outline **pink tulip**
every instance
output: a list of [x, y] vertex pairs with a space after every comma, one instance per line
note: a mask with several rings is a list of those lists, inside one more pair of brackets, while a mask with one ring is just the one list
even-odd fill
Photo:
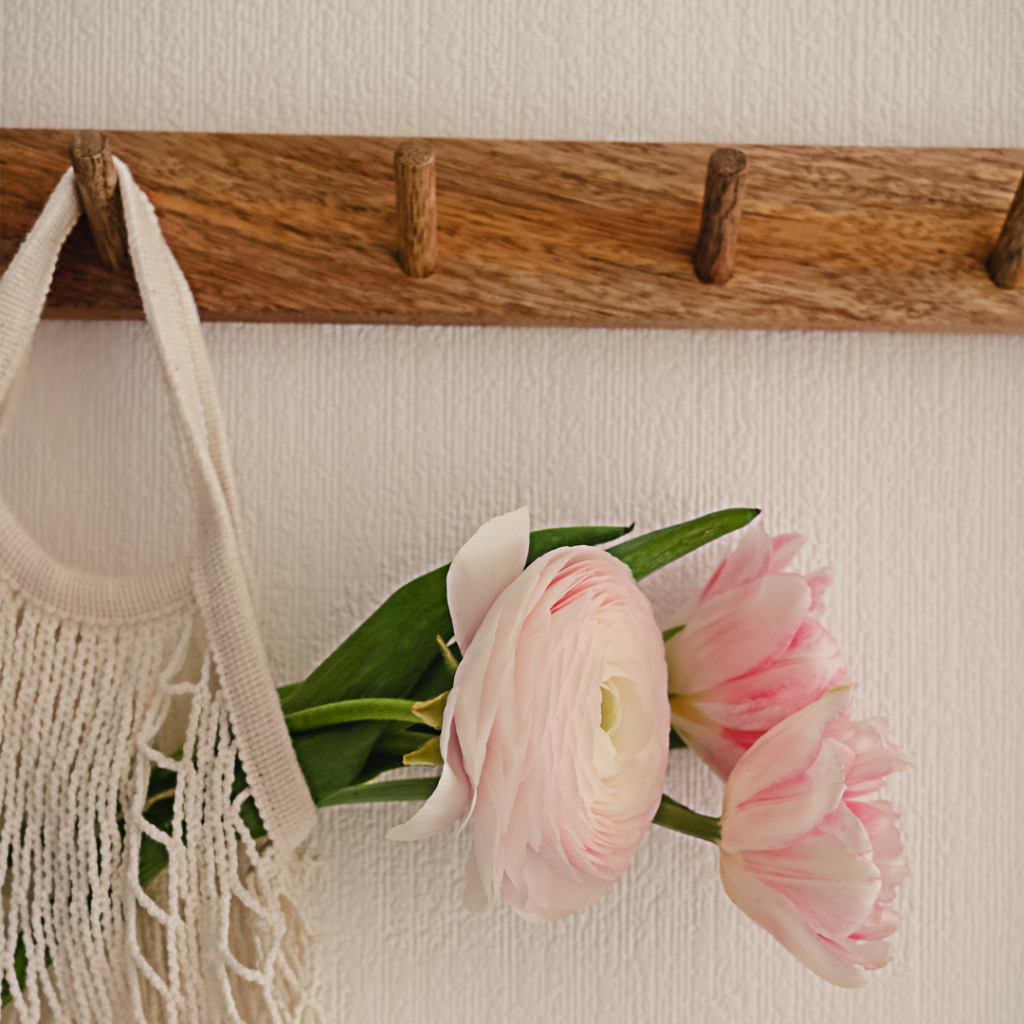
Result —
[[891, 907], [897, 886], [907, 875], [907, 864], [892, 805], [876, 796], [888, 774], [912, 766], [908, 758], [886, 740], [884, 719], [855, 723], [844, 719], [849, 699], [849, 688], [838, 688], [772, 728], [742, 756], [726, 782], [721, 823], [720, 870], [724, 888], [733, 901], [810, 969], [834, 985], [856, 988], [867, 983], [866, 971], [882, 967], [890, 960], [887, 939], [896, 928], [900, 917]]
[[845, 680], [845, 671], [834, 640], [815, 618], [831, 576], [823, 570], [806, 577], [784, 571], [804, 540], [796, 534], [770, 538], [758, 524], [748, 530], [735, 550], [720, 565], [700, 595], [674, 617], [686, 627], [666, 642], [673, 726], [686, 743], [723, 779], [727, 779], [743, 752], [773, 726]]
[[464, 903], [472, 912], [490, 909], [499, 894], [528, 920], [556, 920], [595, 902], [624, 871], [648, 829], [659, 804], [667, 760], [669, 717], [663, 644], [649, 602], [637, 588], [628, 568], [608, 553], [591, 547], [565, 547], [546, 554], [524, 569], [529, 541], [529, 515], [525, 508], [487, 522], [460, 551], [448, 572], [448, 598], [457, 642], [463, 653], [446, 706], [440, 739], [445, 764], [437, 789], [413, 818], [389, 832], [392, 839], [419, 839], [439, 832], [461, 818], [473, 817], [473, 843], [468, 859]]

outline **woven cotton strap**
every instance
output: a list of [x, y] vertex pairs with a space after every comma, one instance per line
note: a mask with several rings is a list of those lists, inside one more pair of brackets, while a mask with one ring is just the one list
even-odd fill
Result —
[[[253, 607], [251, 576], [238, 533], [237, 502], [222, 423], [195, 304], [185, 279], [164, 240], [153, 207], [124, 164], [115, 157], [134, 271], [170, 391], [172, 409], [181, 444], [197, 530], [197, 544], [192, 572], [195, 595], [217, 663], [232, 726], [248, 782], [269, 837], [282, 853], [291, 850], [307, 836], [315, 821], [315, 807], [292, 747], [268, 666]], [[50, 285], [59, 251], [80, 212], [71, 169], [67, 171], [0, 282], [0, 401], [7, 416]]]

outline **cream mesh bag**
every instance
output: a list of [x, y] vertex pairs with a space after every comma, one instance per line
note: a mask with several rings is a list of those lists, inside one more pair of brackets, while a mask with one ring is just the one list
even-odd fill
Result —
[[[237, 502], [217, 403], [193, 297], [163, 237], [153, 208], [123, 163], [116, 161], [134, 269], [171, 398], [193, 517], [191, 561], [145, 577], [107, 578], [61, 566], [46, 554], [0, 504], [0, 856], [3, 910], [0, 961], [8, 1020], [107, 1024], [120, 1021], [213, 1024], [220, 1022], [310, 1022], [318, 1019], [309, 944], [299, 908], [296, 850], [314, 824], [315, 809], [288, 737], [253, 611], [250, 573], [238, 536]], [[80, 211], [71, 170], [67, 171], [0, 283], [0, 400], [7, 420], [61, 248]], [[168, 866], [144, 891], [138, 875], [155, 858]], [[252, 821], [254, 802], [267, 836], [254, 842], [242, 816]]]

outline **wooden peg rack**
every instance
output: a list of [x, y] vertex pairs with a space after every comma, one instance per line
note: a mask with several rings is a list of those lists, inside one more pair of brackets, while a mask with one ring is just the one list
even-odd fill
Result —
[[[409, 277], [398, 264], [395, 152], [401, 140], [391, 138], [142, 132], [109, 132], [109, 144], [154, 202], [165, 236], [193, 290], [202, 319], [224, 321], [452, 324], [1024, 333], [1024, 293], [1020, 285], [1020, 188], [1024, 150], [742, 146], [743, 178], [726, 180], [721, 194], [743, 199], [731, 276], [724, 284], [702, 283], [693, 270], [711, 145], [433, 139], [434, 161], [416, 149], [406, 161], [417, 181], [436, 183], [436, 249], [402, 259], [427, 276]], [[0, 131], [0, 266], [6, 266], [69, 163], [70, 131], [18, 130]], [[65, 319], [141, 318], [141, 307], [130, 271], [105, 269], [84, 217], [65, 246], [44, 316]], [[997, 288], [985, 270], [1005, 221], [1000, 250], [1010, 254], [1011, 278]], [[423, 190], [406, 206], [427, 211], [434, 198]], [[1016, 215], [1007, 215], [1017, 189]]]

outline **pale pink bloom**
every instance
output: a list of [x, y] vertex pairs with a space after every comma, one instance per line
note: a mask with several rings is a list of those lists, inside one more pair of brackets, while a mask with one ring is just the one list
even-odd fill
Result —
[[750, 528], [732, 553], [723, 561], [698, 597], [676, 615], [673, 621], [686, 627], [666, 641], [673, 728], [722, 779], [726, 779], [742, 754], [767, 730], [845, 680], [845, 671], [834, 640], [815, 617], [831, 576], [824, 570], [805, 577], [785, 570], [804, 540], [796, 534], [769, 538], [759, 524]]
[[438, 788], [413, 818], [389, 832], [392, 839], [419, 839], [436, 833], [468, 815], [473, 817], [473, 841], [468, 860], [464, 905], [475, 912], [491, 908], [499, 892], [520, 915], [531, 920], [556, 920], [595, 902], [628, 866], [659, 806], [667, 759], [669, 717], [663, 644], [649, 602], [636, 586], [628, 567], [608, 553], [591, 547], [565, 547], [546, 554], [524, 569], [529, 541], [529, 513], [524, 508], [486, 523], [456, 556], [448, 573], [448, 597], [456, 639], [463, 654], [446, 706], [441, 737], [444, 766]]
[[858, 723], [845, 720], [850, 690], [840, 687], [772, 728], [743, 755], [726, 782], [721, 823], [720, 868], [723, 885], [731, 899], [811, 970], [835, 985], [855, 988], [867, 983], [866, 971], [883, 967], [890, 959], [887, 939], [896, 928], [900, 917], [891, 906], [897, 886], [907, 875], [907, 863], [892, 804], [876, 796], [888, 774], [911, 767], [909, 759], [885, 739], [886, 723], [881, 718]]

